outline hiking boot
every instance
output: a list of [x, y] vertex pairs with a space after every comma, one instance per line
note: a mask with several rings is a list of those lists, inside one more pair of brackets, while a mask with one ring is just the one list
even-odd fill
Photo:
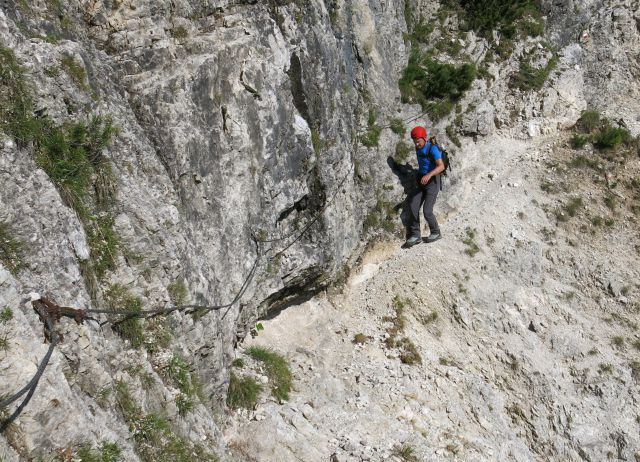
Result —
[[434, 242], [438, 240], [442, 237], [440, 233], [441, 232], [432, 232], [429, 236], [424, 239], [425, 244], [426, 243], [430, 243]]
[[404, 245], [407, 248], [409, 248], [413, 246], [422, 242], [422, 240], [420, 236], [413, 236], [408, 239], [407, 240]]

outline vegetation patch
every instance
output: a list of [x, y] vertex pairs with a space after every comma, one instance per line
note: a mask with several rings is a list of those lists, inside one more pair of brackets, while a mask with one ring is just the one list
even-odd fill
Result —
[[355, 334], [352, 340], [353, 345], [354, 344], [364, 344], [371, 340], [372, 338], [362, 333], [357, 333], [359, 334]]
[[385, 231], [389, 233], [394, 233], [396, 226], [396, 217], [397, 213], [392, 203], [382, 197], [378, 197], [376, 204], [372, 210], [366, 215], [363, 224], [363, 229], [365, 232], [376, 229], [380, 227]]
[[5, 307], [0, 313], [0, 323], [5, 323], [13, 319], [13, 312], [11, 308], [7, 307]]
[[361, 142], [365, 147], [377, 147], [382, 129], [383, 128], [376, 124], [377, 115], [373, 110], [369, 110], [368, 125], [367, 132], [359, 138]]
[[171, 360], [168, 367], [167, 374], [172, 383], [180, 390], [180, 394], [176, 399], [176, 404], [181, 415], [191, 411], [202, 398], [202, 384], [196, 378], [192, 377], [190, 371], [191, 365], [182, 358], [178, 356], [174, 356]]
[[0, 261], [15, 277], [24, 266], [25, 244], [16, 237], [7, 223], [0, 222]]
[[448, 0], [446, 4], [453, 4], [458, 3], [464, 12], [463, 18], [469, 28], [474, 30], [487, 39], [491, 39], [494, 29], [507, 38], [513, 39], [520, 27], [524, 32], [532, 31], [537, 34], [540, 26], [534, 27], [530, 23], [539, 23], [541, 16], [539, 0]]
[[202, 446], [195, 444], [179, 435], [173, 430], [167, 417], [158, 413], [146, 413], [139, 407], [138, 403], [130, 393], [127, 384], [122, 381], [118, 381], [115, 386], [117, 406], [129, 426], [129, 430], [133, 437], [137, 454], [143, 462], [191, 462], [195, 460], [206, 462], [214, 462], [219, 460], [217, 456], [206, 451]]
[[469, 256], [473, 257], [481, 250], [475, 240], [477, 233], [476, 228], [467, 227], [465, 230], [465, 237], [464, 235], [462, 241], [467, 247], [464, 252]]
[[6, 48], [0, 44], [0, 129], [15, 140], [21, 146], [25, 146], [34, 139], [39, 124], [33, 114], [30, 88], [25, 77], [25, 70], [19, 63], [12, 50]]
[[254, 359], [263, 363], [267, 375], [271, 384], [271, 394], [279, 400], [288, 400], [292, 385], [292, 375], [287, 362], [284, 357], [272, 350], [262, 347], [254, 346], [247, 349], [247, 354]]
[[561, 208], [557, 210], [555, 214], [556, 218], [559, 222], [566, 222], [570, 217], [575, 217], [580, 209], [584, 207], [584, 204], [582, 198], [578, 197], [576, 198], [572, 198], [565, 204]]
[[405, 315], [405, 309], [413, 304], [410, 300], [396, 295], [393, 300], [394, 316], [387, 316], [383, 318], [383, 321], [392, 323], [392, 326], [387, 329], [388, 336], [385, 341], [386, 348], [397, 348], [399, 351], [399, 358], [402, 363], [412, 365], [421, 364], [422, 360], [416, 345], [407, 337], [400, 337], [405, 328], [407, 321]]
[[184, 26], [177, 26], [171, 30], [171, 35], [174, 39], [181, 40], [182, 40], [186, 39], [189, 35], [187, 28]]
[[421, 53], [418, 48], [414, 47], [411, 52], [408, 64], [399, 82], [399, 86], [403, 103], [413, 103], [420, 104], [423, 110], [428, 112], [434, 120], [438, 120], [450, 113], [455, 104], [471, 86], [476, 76], [476, 67], [472, 64], [463, 64], [459, 66], [446, 63], [441, 63]]
[[122, 458], [121, 450], [116, 443], [107, 442], [102, 444], [99, 448], [93, 448], [90, 446], [84, 446], [78, 449], [76, 455], [81, 462], [120, 462]]
[[[92, 276], [102, 277], [106, 271], [115, 268], [118, 242], [113, 226], [113, 219], [107, 211], [115, 195], [116, 183], [109, 161], [102, 153], [118, 131], [109, 117], [94, 116], [85, 121], [73, 121], [57, 124], [47, 117], [38, 117], [34, 115], [30, 89], [24, 69], [18, 62], [12, 50], [0, 46], [0, 75], [2, 79], [0, 86], [0, 129], [13, 138], [22, 147], [31, 146], [37, 165], [43, 169], [57, 188], [65, 204], [74, 209], [85, 229], [90, 247], [93, 267], [83, 271], [88, 288], [92, 286]], [[64, 68], [74, 80], [83, 83], [86, 79], [84, 68], [70, 57], [65, 57], [62, 62]]]
[[549, 75], [557, 65], [559, 59], [554, 55], [548, 60], [547, 64], [541, 67], [534, 67], [528, 59], [523, 59], [520, 63], [519, 71], [513, 77], [510, 82], [510, 86], [524, 91], [539, 90], [543, 87]]
[[390, 128], [392, 132], [402, 137], [406, 134], [406, 127], [402, 119], [395, 118], [391, 120], [390, 124]]
[[404, 443], [406, 444], [399, 444], [395, 446], [392, 451], [392, 455], [398, 458], [402, 461], [407, 462], [417, 462], [418, 460], [417, 456], [416, 456], [414, 448], [410, 444]]
[[71, 56], [67, 55], [62, 58], [61, 63], [62, 68], [71, 78], [78, 87], [83, 90], [88, 90], [87, 77], [85, 69], [83, 65], [79, 63]]
[[176, 306], [180, 306], [184, 304], [187, 298], [188, 294], [187, 287], [183, 281], [176, 281], [168, 285], [167, 289], [171, 302]]
[[262, 385], [257, 382], [254, 378], [248, 376], [240, 377], [232, 372], [230, 376], [230, 381], [227, 393], [226, 403], [229, 408], [234, 409], [240, 408], [251, 409], [255, 408], [259, 394], [262, 392]]
[[[104, 296], [107, 305], [112, 309], [119, 311], [133, 313], [140, 313], [142, 310], [142, 301], [139, 297], [132, 295], [126, 287], [120, 284], [113, 284], [105, 291]], [[113, 324], [113, 329], [123, 338], [130, 341], [132, 347], [137, 348], [141, 347], [145, 340], [143, 324], [142, 320], [134, 314], [126, 314], [123, 319]]]

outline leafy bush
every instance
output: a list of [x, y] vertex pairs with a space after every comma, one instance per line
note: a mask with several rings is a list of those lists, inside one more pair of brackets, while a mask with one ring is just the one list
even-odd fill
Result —
[[170, 31], [172, 37], [178, 40], [183, 40], [187, 38], [189, 34], [188, 31], [185, 26], [178, 26], [173, 29]]
[[190, 462], [194, 461], [213, 462], [219, 460], [217, 456], [208, 452], [202, 447], [183, 438], [173, 431], [166, 416], [156, 413], [145, 414], [131, 394], [126, 383], [118, 380], [115, 385], [116, 399], [118, 407], [129, 426], [129, 430], [133, 436], [137, 454], [143, 462]]

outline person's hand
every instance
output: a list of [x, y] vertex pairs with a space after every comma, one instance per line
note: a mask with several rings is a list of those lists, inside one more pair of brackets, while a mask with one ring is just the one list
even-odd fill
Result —
[[421, 178], [420, 182], [422, 185], [426, 185], [427, 184], [429, 180], [429, 176], [428, 175], [425, 175]]

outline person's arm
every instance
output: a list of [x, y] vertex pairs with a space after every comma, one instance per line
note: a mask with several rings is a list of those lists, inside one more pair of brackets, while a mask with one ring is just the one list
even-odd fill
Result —
[[442, 159], [438, 159], [434, 162], [436, 162], [436, 167], [428, 173], [422, 177], [421, 182], [422, 185], [426, 185], [430, 180], [434, 176], [439, 174], [445, 170], [444, 161], [443, 163]]

